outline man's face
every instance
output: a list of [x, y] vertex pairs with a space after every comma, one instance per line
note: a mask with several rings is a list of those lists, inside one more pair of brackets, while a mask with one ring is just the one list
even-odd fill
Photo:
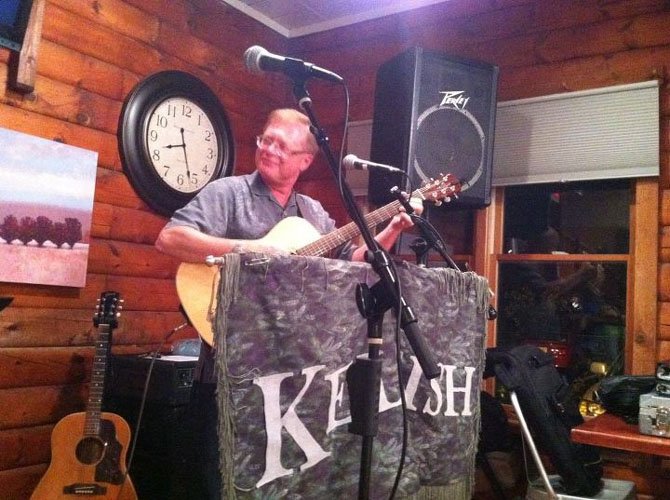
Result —
[[256, 167], [263, 178], [271, 187], [283, 185], [293, 185], [301, 172], [307, 169], [313, 160], [313, 155], [305, 150], [305, 137], [306, 129], [303, 125], [290, 123], [274, 122], [267, 126], [260, 139], [261, 144], [257, 147], [255, 158]]

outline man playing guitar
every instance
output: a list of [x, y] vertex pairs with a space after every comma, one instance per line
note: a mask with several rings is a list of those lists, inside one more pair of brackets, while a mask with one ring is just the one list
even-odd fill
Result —
[[[305, 218], [322, 236], [335, 230], [335, 223], [319, 202], [294, 190], [294, 186], [300, 174], [310, 167], [318, 151], [318, 145], [310, 130], [308, 117], [294, 109], [278, 109], [270, 114], [261, 135], [256, 138], [255, 170], [252, 174], [222, 178], [209, 184], [183, 208], [176, 211], [156, 240], [156, 249], [186, 262], [203, 263], [208, 255], [218, 256], [228, 253], [260, 252], [268, 254], [287, 253], [296, 248], [294, 239], [300, 235], [285, 234], [283, 243], [279, 237], [267, 238], [272, 228], [285, 218], [295, 216]], [[195, 418], [200, 419], [195, 427], [200, 435], [199, 454], [202, 463], [193, 470], [203, 475], [201, 479], [207, 486], [209, 498], [220, 498], [220, 474], [218, 468], [217, 412], [215, 398], [214, 358], [211, 347], [203, 343], [191, 400]], [[399, 211], [384, 230], [377, 234], [376, 239], [383, 248], [390, 249], [402, 231], [412, 226], [412, 221], [406, 213]], [[334, 257], [363, 262], [367, 248], [345, 243], [335, 250]]]

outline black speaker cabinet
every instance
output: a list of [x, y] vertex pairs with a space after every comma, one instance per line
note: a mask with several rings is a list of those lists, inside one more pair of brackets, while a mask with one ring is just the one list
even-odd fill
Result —
[[153, 365], [140, 427], [137, 425], [144, 388], [151, 363], [151, 356], [115, 355], [111, 359], [111, 369], [104, 409], [118, 414], [124, 418], [131, 428], [136, 446], [129, 472], [134, 485], [141, 500], [186, 499], [204, 498], [198, 482], [193, 480], [193, 467], [198, 450], [195, 444], [192, 418], [188, 410], [196, 359], [179, 356], [163, 356], [156, 359]]
[[[481, 207], [490, 204], [491, 168], [495, 119], [498, 66], [413, 48], [384, 63], [377, 72], [371, 145], [371, 161], [395, 166], [407, 172], [414, 189], [420, 188], [424, 181], [450, 173], [461, 181], [461, 192], [458, 199], [444, 206]], [[373, 170], [370, 174], [368, 195], [371, 202], [378, 205], [385, 204], [394, 199], [389, 193], [393, 186], [404, 186], [402, 176]]]
[[154, 401], [147, 402], [142, 415], [141, 426], [137, 427], [141, 399], [111, 396], [106, 403], [107, 410], [116, 413], [125, 419], [132, 430], [134, 440], [137, 435], [136, 446], [129, 472], [132, 481], [141, 500], [186, 499], [204, 498], [199, 482], [194, 480], [192, 470], [198, 451], [195, 442], [192, 421], [189, 415], [187, 405], [171, 405], [164, 402]]

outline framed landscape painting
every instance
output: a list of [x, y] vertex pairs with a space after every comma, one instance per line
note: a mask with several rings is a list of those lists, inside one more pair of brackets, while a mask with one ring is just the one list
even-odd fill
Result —
[[0, 263], [0, 281], [79, 287], [85, 287], [90, 237], [90, 231], [98, 154], [95, 152], [17, 132], [0, 128]]

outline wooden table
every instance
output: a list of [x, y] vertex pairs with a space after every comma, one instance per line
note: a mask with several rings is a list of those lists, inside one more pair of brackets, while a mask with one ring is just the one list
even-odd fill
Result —
[[606, 413], [588, 420], [572, 429], [571, 438], [574, 442], [641, 453], [670, 457], [670, 438], [641, 434], [637, 425], [629, 424], [619, 417]]

